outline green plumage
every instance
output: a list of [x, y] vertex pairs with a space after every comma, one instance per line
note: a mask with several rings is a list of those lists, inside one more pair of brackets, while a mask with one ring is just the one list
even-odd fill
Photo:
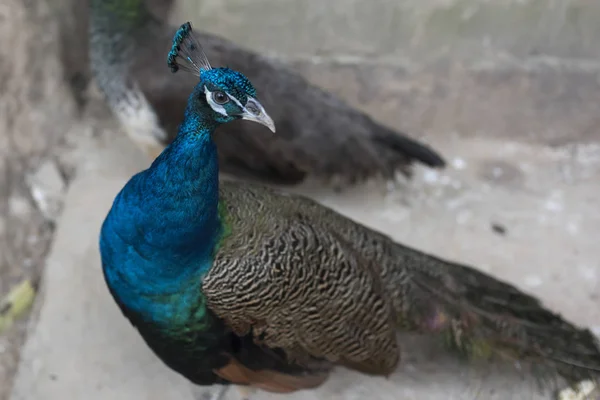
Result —
[[91, 0], [90, 6], [97, 11], [92, 17], [96, 19], [103, 19], [107, 25], [112, 26], [114, 31], [118, 29], [123, 30], [127, 28], [139, 28], [153, 19], [144, 6], [144, 0]]

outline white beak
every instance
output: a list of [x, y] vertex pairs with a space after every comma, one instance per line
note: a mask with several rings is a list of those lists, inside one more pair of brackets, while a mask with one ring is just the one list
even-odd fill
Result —
[[242, 114], [242, 119], [256, 122], [265, 126], [275, 133], [276, 130], [274, 122], [270, 116], [266, 112], [261, 104], [255, 99], [251, 97], [248, 97], [248, 101], [244, 107], [244, 111]]

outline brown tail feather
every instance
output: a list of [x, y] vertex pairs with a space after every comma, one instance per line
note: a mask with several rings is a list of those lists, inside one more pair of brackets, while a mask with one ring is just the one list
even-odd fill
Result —
[[582, 329], [567, 321], [558, 314], [545, 308], [538, 299], [524, 293], [515, 287], [466, 266], [452, 263], [422, 255], [424, 268], [416, 268], [409, 273], [413, 291], [420, 293], [419, 297], [428, 303], [423, 307], [415, 307], [420, 310], [427, 309], [429, 314], [424, 319], [422, 314], [412, 316], [423, 331], [446, 333], [452, 347], [468, 357], [484, 356], [489, 357], [494, 356], [528, 362], [536, 368], [558, 374], [570, 382], [575, 382], [588, 379], [598, 381], [600, 377], [600, 341], [587, 329]]

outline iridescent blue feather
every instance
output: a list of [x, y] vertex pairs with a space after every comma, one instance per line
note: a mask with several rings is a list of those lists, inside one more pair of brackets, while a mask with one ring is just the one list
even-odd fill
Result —
[[185, 71], [190, 72], [197, 76], [200, 76], [201, 71], [206, 71], [212, 69], [207, 57], [202, 47], [194, 35], [192, 29], [190, 22], [186, 22], [179, 28], [174, 37], [172, 47], [167, 58], [167, 63], [172, 72], [174, 73], [181, 69]]

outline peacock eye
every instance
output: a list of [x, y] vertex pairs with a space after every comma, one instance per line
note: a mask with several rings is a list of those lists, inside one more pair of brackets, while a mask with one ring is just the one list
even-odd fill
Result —
[[212, 97], [216, 104], [222, 105], [226, 103], [230, 100], [226, 93], [222, 91], [215, 91], [214, 93], [213, 91]]

